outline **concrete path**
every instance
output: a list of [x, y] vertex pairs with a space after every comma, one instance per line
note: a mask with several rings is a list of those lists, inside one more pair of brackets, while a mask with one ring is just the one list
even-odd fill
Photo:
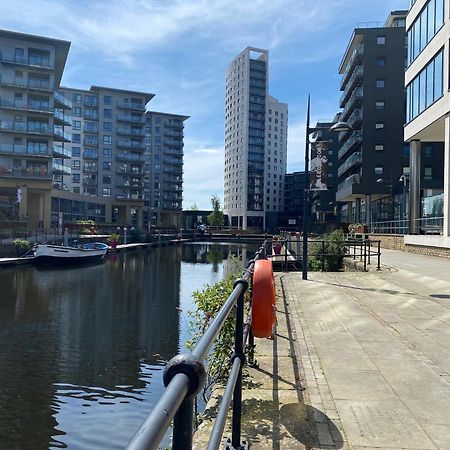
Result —
[[382, 272], [310, 273], [308, 281], [303, 281], [298, 273], [281, 274], [279, 281], [284, 293], [289, 320], [293, 328], [294, 349], [301, 375], [300, 382], [305, 403], [314, 408], [318, 440], [312, 448], [391, 449], [450, 449], [450, 261], [395, 251], [383, 250], [383, 268]]

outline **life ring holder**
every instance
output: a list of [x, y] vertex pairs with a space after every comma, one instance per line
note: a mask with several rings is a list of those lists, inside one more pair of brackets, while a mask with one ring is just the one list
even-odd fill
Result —
[[276, 318], [276, 300], [272, 261], [267, 259], [260, 259], [255, 262], [253, 275], [252, 298], [252, 332], [254, 337], [263, 338], [268, 338], [272, 337]]

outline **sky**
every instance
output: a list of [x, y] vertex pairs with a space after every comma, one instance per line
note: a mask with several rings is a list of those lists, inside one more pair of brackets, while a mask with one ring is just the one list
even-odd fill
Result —
[[147, 109], [191, 116], [185, 123], [184, 172], [184, 210], [196, 205], [200, 209], [210, 209], [212, 194], [223, 200], [225, 78], [229, 62], [247, 46], [269, 49], [269, 94], [289, 104], [288, 155], [288, 172], [303, 170], [307, 96], [311, 93], [311, 121], [330, 120], [339, 109], [338, 101], [340, 96], [338, 67], [354, 28], [358, 25], [383, 23], [391, 10], [408, 9], [409, 0], [89, 0], [0, 0], [0, 28], [72, 41], [61, 85], [85, 89], [95, 85], [150, 92], [156, 95]]

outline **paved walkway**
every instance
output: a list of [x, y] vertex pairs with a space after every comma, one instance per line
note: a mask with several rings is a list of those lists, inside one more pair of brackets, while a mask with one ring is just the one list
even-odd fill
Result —
[[[275, 338], [271, 340], [257, 340], [257, 368], [248, 369], [247, 386], [243, 395], [243, 435], [254, 449], [326, 449], [341, 448], [357, 450], [368, 449], [450, 449], [450, 261], [396, 251], [382, 250], [382, 272], [310, 273], [308, 281], [303, 281], [300, 273], [276, 273], [278, 296], [278, 324]], [[205, 448], [205, 432], [210, 426], [207, 421], [201, 428], [197, 448]]]

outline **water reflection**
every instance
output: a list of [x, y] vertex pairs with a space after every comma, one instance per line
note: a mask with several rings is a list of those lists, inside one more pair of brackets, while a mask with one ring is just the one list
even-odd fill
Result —
[[40, 271], [33, 268], [0, 271], [0, 448], [11, 450], [60, 448], [81, 449], [123, 448], [163, 391], [162, 370], [165, 362], [178, 352], [188, 335], [187, 312], [192, 307], [191, 296], [193, 291], [222, 277], [224, 269], [221, 261], [240, 248], [206, 244], [138, 251], [111, 257], [101, 265], [54, 271]]

